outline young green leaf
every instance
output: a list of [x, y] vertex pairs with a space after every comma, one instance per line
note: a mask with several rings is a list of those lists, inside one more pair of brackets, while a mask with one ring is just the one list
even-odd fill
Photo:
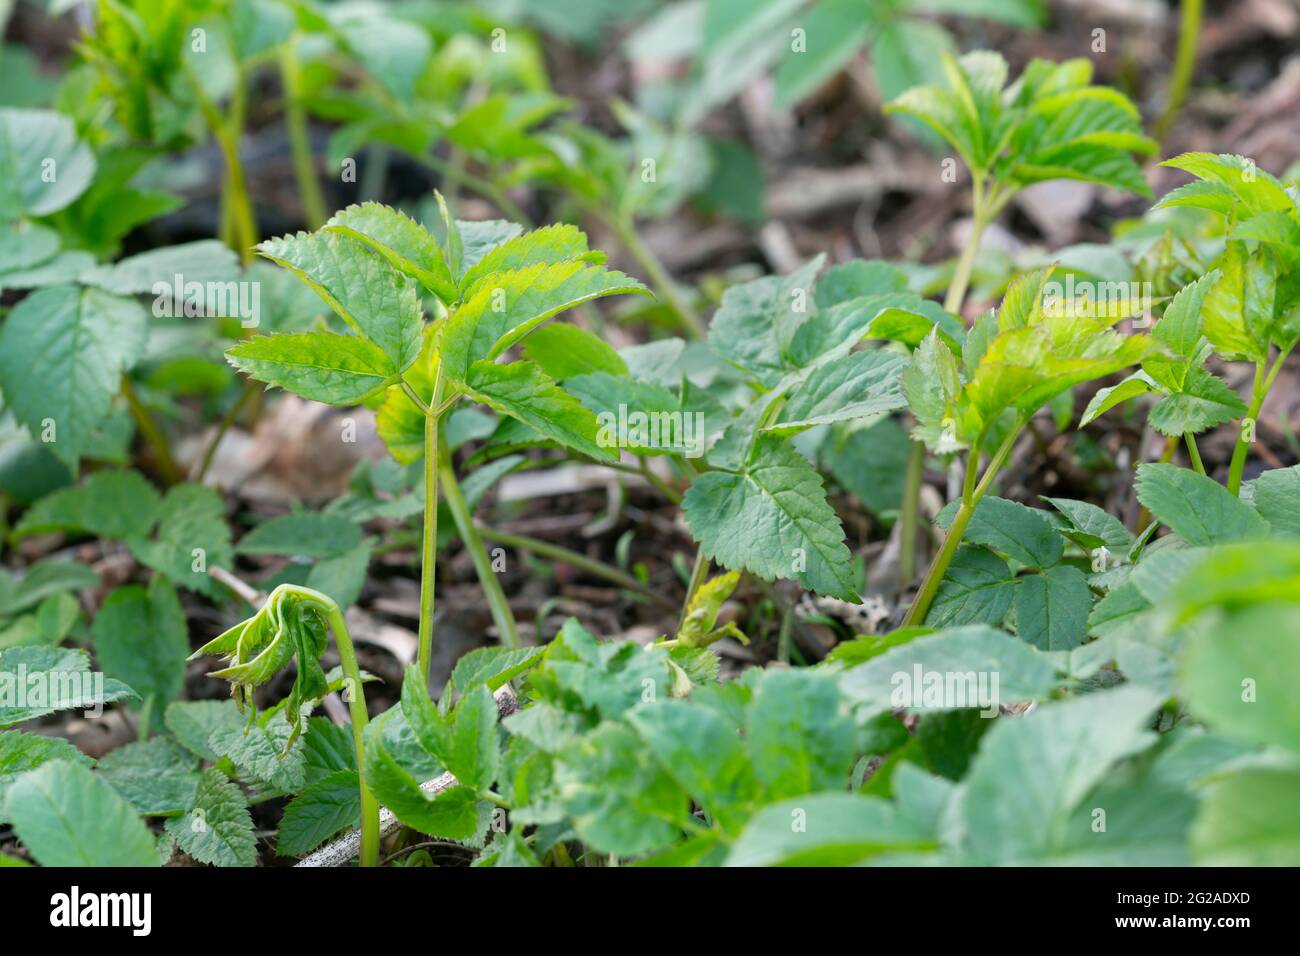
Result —
[[41, 437], [57, 457], [75, 471], [119, 389], [121, 375], [138, 361], [145, 349], [147, 314], [138, 302], [95, 290], [62, 285], [34, 292], [15, 307], [0, 328], [0, 385], [8, 408], [33, 436]]
[[686, 519], [704, 554], [729, 568], [748, 570], [766, 579], [795, 578], [814, 591], [856, 602], [858, 585], [840, 524], [826, 499], [820, 476], [805, 459], [785, 443], [770, 435], [758, 439], [752, 461], [740, 474], [712, 470], [693, 482], [683, 502]]
[[194, 804], [184, 815], [167, 819], [165, 826], [166, 831], [181, 849], [199, 862], [220, 866], [254, 866], [257, 862], [256, 841], [246, 799], [240, 789], [215, 767], [204, 772], [198, 783]]
[[234, 366], [255, 379], [293, 392], [311, 400], [334, 405], [355, 405], [363, 402], [399, 380], [401, 370], [380, 347], [363, 338], [322, 331], [258, 336], [244, 340], [227, 350], [227, 359]]
[[1143, 463], [1138, 466], [1136, 487], [1139, 500], [1157, 518], [1191, 545], [1209, 545], [1229, 541], [1268, 536], [1268, 525], [1253, 509], [1212, 479], [1171, 464], [1159, 463]]
[[163, 709], [180, 695], [184, 683], [185, 661], [189, 653], [188, 632], [184, 613], [174, 587], [166, 577], [155, 575], [147, 590], [137, 585], [120, 586], [106, 598], [93, 626], [95, 652], [105, 672], [131, 686], [150, 707], [154, 721], [162, 717]]
[[3, 812], [26, 847], [39, 864], [48, 867], [151, 867], [161, 865], [152, 835], [128, 803], [104, 781], [79, 764], [57, 759], [21, 776], [10, 785]]

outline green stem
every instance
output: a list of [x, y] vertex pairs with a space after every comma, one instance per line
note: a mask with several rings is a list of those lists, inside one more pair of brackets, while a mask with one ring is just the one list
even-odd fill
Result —
[[899, 563], [900, 585], [904, 588], [908, 587], [915, 578], [917, 561], [916, 544], [918, 529], [919, 500], [925, 454], [925, 446], [921, 441], [911, 440], [906, 467], [900, 518], [900, 540]]
[[1179, 112], [1187, 94], [1194, 71], [1202, 18], [1203, 0], [1182, 0], [1180, 10], [1180, 22], [1179, 35], [1174, 64], [1171, 72], [1169, 93], [1165, 109], [1154, 127], [1154, 136], [1157, 142], [1163, 141]]
[[1257, 363], [1252, 395], [1246, 416], [1243, 420], [1231, 460], [1227, 488], [1234, 495], [1239, 495], [1245, 463], [1257, 424], [1257, 419], [1267, 395], [1290, 352], [1281, 352], [1271, 368], [1265, 371], [1264, 363]]
[[[430, 672], [434, 628], [439, 480], [440, 417], [425, 405], [424, 414], [424, 513], [423, 517], [420, 607], [418, 638], [418, 661], [420, 672], [428, 679]], [[440, 403], [444, 384], [444, 367], [439, 362], [429, 404], [436, 406]], [[413, 400], [419, 397], [411, 393]]]
[[311, 149], [308, 124], [304, 108], [300, 65], [297, 48], [298, 38], [296, 33], [281, 45], [280, 66], [284, 99], [285, 120], [290, 143], [295, 175], [307, 225], [313, 231], [326, 222], [327, 212]]
[[161, 476], [168, 485], [173, 485], [181, 481], [181, 476], [164, 433], [154, 417], [141, 401], [128, 376], [122, 375], [121, 392], [127, 403], [131, 414], [141, 435], [154, 451]]
[[504, 531], [479, 524], [478, 529], [481, 538], [565, 563], [670, 607], [668, 599], [650, 588], [641, 581], [619, 569], [556, 544], [531, 537]]
[[330, 626], [334, 634], [342, 668], [349, 690], [347, 694], [360, 783], [359, 787], [361, 828], [360, 865], [366, 867], [377, 865], [379, 854], [379, 804], [365, 783], [363, 732], [368, 722], [363, 683], [354, 647], [342, 613], [337, 604], [331, 601], [327, 613]]
[[[991, 194], [986, 196], [982, 177], [972, 176], [972, 204], [973, 226], [971, 235], [958, 260], [943, 303], [944, 310], [959, 316], [969, 286], [983, 231], [1001, 204]], [[921, 442], [912, 441], [906, 468], [904, 490], [900, 519], [900, 585], [906, 589], [914, 579], [916, 572], [916, 539], [918, 531], [919, 499], [922, 483], [925, 448]]]
[[687, 591], [679, 619], [678, 630], [680, 631], [685, 622], [688, 611], [695, 595], [706, 580], [710, 569], [710, 560], [705, 554], [702, 548], [698, 548], [691, 576], [687, 586]]
[[978, 504], [1005, 462], [1024, 426], [1022, 418], [1016, 424], [994, 454], [978, 482], [974, 479], [978, 473], [980, 440], [975, 442], [969, 454], [961, 504], [948, 530], [943, 544], [931, 564], [916, 597], [903, 619], [902, 626], [924, 623], [932, 601]]
[[458, 484], [446, 442], [445, 433], [438, 435], [438, 472], [445, 498], [462, 540], [470, 555], [502, 642], [510, 647], [520, 647], [521, 643], [513, 613], [494, 571], [469, 507]]
[[638, 263], [646, 274], [656, 292], [678, 316], [685, 328], [693, 337], [701, 339], [706, 336], [705, 326], [696, 312], [679, 290], [675, 282], [653, 251], [642, 241], [633, 224], [615, 215], [606, 215], [599, 211], [593, 210], [615, 233], [627, 251]]
[[1195, 437], [1191, 432], [1185, 432], [1184, 438], [1193, 467], [1200, 475], [1208, 477], [1199, 450]]
[[349, 707], [352, 733], [356, 750], [357, 770], [360, 781], [359, 787], [361, 827], [360, 866], [370, 867], [378, 864], [380, 844], [378, 802], [368, 788], [365, 781], [363, 732], [369, 721], [362, 678], [354, 646], [342, 612], [337, 603], [325, 594], [306, 587], [294, 585], [281, 585], [282, 590], [304, 599], [317, 607], [325, 616], [334, 636], [347, 689], [345, 695]]
[[222, 439], [237, 419], [241, 411], [259, 392], [263, 386], [252, 378], [245, 380], [241, 393], [223, 417], [214, 436], [206, 450], [199, 468], [193, 480], [201, 483], [208, 472]]
[[239, 254], [242, 264], [246, 266], [252, 262], [253, 248], [258, 242], [257, 227], [248, 192], [238, 141], [242, 126], [242, 93], [244, 81], [242, 74], [236, 79], [236, 93], [230, 123], [225, 120], [217, 107], [208, 96], [193, 69], [187, 64], [185, 69], [206, 122], [223, 155], [226, 177], [223, 199], [231, 219], [233, 248]]
[[639, 466], [635, 471], [667, 498], [673, 505], [680, 505], [682, 498], [681, 494], [665, 482], [661, 477], [654, 473], [647, 459], [642, 456], [639, 460]]

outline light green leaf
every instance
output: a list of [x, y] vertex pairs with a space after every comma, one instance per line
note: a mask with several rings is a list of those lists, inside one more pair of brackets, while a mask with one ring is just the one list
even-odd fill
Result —
[[323, 331], [259, 336], [243, 340], [226, 351], [230, 363], [256, 380], [291, 391], [308, 399], [334, 405], [357, 405], [397, 381], [401, 372], [384, 351], [366, 339]]
[[234, 700], [175, 701], [167, 706], [164, 716], [165, 725], [180, 743], [202, 759], [215, 762], [222, 756], [210, 747], [209, 740], [217, 729], [233, 729], [242, 730], [244, 722], [239, 715]]
[[388, 356], [398, 372], [405, 370], [415, 359], [421, 347], [422, 315], [418, 295], [414, 285], [361, 242], [336, 232], [302, 233], [265, 241], [257, 248], [263, 256], [291, 270], [312, 288], [355, 332]]
[[383, 736], [384, 717], [369, 724], [364, 735], [366, 783], [381, 804], [393, 812], [402, 822], [423, 833], [455, 840], [465, 840], [473, 836], [478, 826], [477, 796], [465, 786], [456, 786], [433, 796], [420, 789], [420, 782], [385, 748]]
[[168, 819], [165, 824], [166, 831], [182, 850], [199, 862], [224, 867], [238, 866], [251, 867], [257, 864], [256, 841], [246, 799], [238, 787], [215, 767], [203, 772], [199, 781], [193, 806], [184, 815]]
[[756, 794], [755, 774], [736, 729], [715, 711], [674, 699], [639, 705], [628, 712], [627, 719], [666, 772], [725, 830], [736, 831], [748, 814], [748, 804]]
[[598, 436], [599, 426], [595, 415], [562, 389], [535, 365], [524, 360], [502, 365], [483, 360], [474, 362], [468, 370], [464, 383], [469, 394], [499, 412], [510, 415], [547, 437], [598, 460], [614, 460], [617, 456], [616, 450], [600, 446]]
[[[988, 626], [976, 625], [949, 629], [927, 636], [923, 635], [875, 657], [845, 673], [840, 679], [841, 691], [856, 705], [859, 720], [902, 707], [927, 713], [966, 708], [984, 709], [1000, 704], [1042, 699], [1055, 684], [1055, 670], [1048, 657], [1024, 642]], [[923, 683], [929, 675], [938, 675], [946, 687], [952, 674], [960, 678], [951, 697], [945, 692], [938, 700], [926, 698], [924, 685], [906, 689], [896, 675], [914, 676], [919, 669]], [[978, 676], [986, 675], [986, 690], [996, 694], [996, 700], [980, 700]], [[992, 682], [992, 675], [998, 675], [996, 688]]]
[[839, 793], [802, 796], [766, 807], [756, 814], [732, 847], [726, 861], [726, 866], [844, 866], [862, 862], [884, 852], [929, 849], [932, 845], [929, 835], [919, 826], [899, 813], [891, 803], [880, 798]]
[[23, 774], [53, 761], [64, 761], [89, 766], [94, 762], [69, 742], [61, 738], [27, 733], [15, 730], [0, 732], [0, 820], [4, 820], [4, 808], [6, 795], [11, 785]]
[[1300, 611], [1295, 605], [1263, 604], [1244, 608], [1193, 637], [1181, 662], [1179, 682], [1189, 709], [1222, 736], [1251, 743], [1281, 746], [1300, 753], [1300, 703], [1291, 689], [1300, 677], [1300, 656], [1298, 652]]
[[476, 649], [459, 658], [451, 676], [452, 682], [457, 691], [463, 694], [481, 684], [486, 684], [489, 690], [494, 690], [529, 670], [541, 660], [544, 648], [529, 647], [525, 648], [486, 647]]
[[1267, 523], [1250, 507], [1213, 480], [1189, 470], [1165, 463], [1141, 463], [1138, 468], [1136, 487], [1139, 500], [1157, 518], [1191, 545], [1207, 545], [1267, 536], [1269, 529]]
[[833, 360], [818, 368], [815, 374], [792, 390], [776, 421], [768, 430], [785, 435], [818, 425], [882, 415], [886, 412], [907, 406], [899, 385], [907, 360], [900, 354], [881, 351], [859, 351]]
[[120, 376], [140, 359], [145, 347], [147, 314], [138, 302], [92, 289], [58, 286], [33, 293], [16, 306], [0, 328], [0, 385], [9, 409], [33, 436], [48, 437], [50, 450], [75, 472], [80, 456], [86, 451], [120, 387]]
[[1294, 811], [1300, 800], [1300, 771], [1280, 768], [1243, 769], [1213, 784], [1204, 798], [1191, 837], [1193, 855], [1198, 865], [1224, 867], [1294, 867], [1300, 864], [1300, 821]]
[[185, 482], [169, 489], [163, 500], [155, 539], [127, 538], [128, 547], [139, 561], [167, 576], [178, 585], [211, 596], [217, 593], [215, 582], [207, 573], [211, 566], [231, 567], [233, 556], [230, 544], [230, 533], [224, 517], [225, 509], [222, 499], [211, 487]]
[[[88, 655], [83, 650], [37, 646], [19, 646], [0, 650], [0, 687], [7, 688], [4, 696], [9, 701], [0, 706], [0, 728], [16, 724], [62, 710], [75, 709], [91, 711], [100, 705], [137, 696], [131, 688], [117, 680], [90, 672]], [[19, 683], [19, 674], [26, 674], [28, 681], [25, 686]], [[16, 693], [22, 687], [28, 688], [25, 694]], [[32, 681], [38, 675], [44, 680]]]
[[757, 440], [753, 461], [742, 474], [710, 471], [694, 481], [682, 502], [687, 522], [705, 554], [729, 569], [748, 570], [767, 579], [794, 578], [815, 591], [855, 602], [858, 586], [840, 523], [826, 499], [820, 476], [791, 446], [770, 435]]
[[356, 547], [361, 541], [361, 530], [355, 523], [339, 515], [320, 513], [300, 512], [270, 519], [256, 526], [237, 543], [236, 552], [243, 554], [268, 555], [293, 555], [317, 557], [341, 554]]
[[540, 366], [552, 378], [563, 381], [574, 376], [597, 372], [603, 372], [617, 376], [629, 375], [627, 363], [609, 344], [585, 329], [573, 325], [553, 324], [538, 329], [529, 335], [523, 346], [524, 357]]
[[52, 110], [0, 109], [0, 221], [48, 215], [68, 206], [90, 186], [96, 167], [94, 155], [86, 144], [78, 139], [72, 119]]
[[20, 776], [9, 788], [3, 811], [21, 841], [38, 863], [47, 867], [141, 867], [161, 865], [152, 835], [127, 802], [104, 781], [78, 763], [56, 760]]
[[163, 576], [155, 575], [147, 590], [135, 584], [115, 589], [105, 600], [93, 625], [95, 653], [107, 675], [120, 679], [133, 688], [152, 709], [154, 721], [162, 717], [163, 709], [179, 695], [184, 685], [185, 661], [189, 653], [188, 632], [184, 613], [173, 585]]
[[90, 476], [79, 486], [60, 490], [44, 497], [25, 512], [13, 531], [14, 539], [56, 531], [73, 532], [108, 538], [124, 538], [134, 534], [145, 535], [151, 530], [158, 514], [161, 498], [157, 491], [136, 471], [100, 471]]
[[143, 741], [136, 741], [111, 751], [99, 761], [96, 771], [141, 814], [147, 816], [169, 816], [181, 814], [194, 806], [200, 775], [195, 757], [165, 737], [154, 737]]
[[1146, 726], [1161, 700], [1153, 691], [1131, 686], [1092, 693], [1070, 701], [1046, 704], [1019, 719], [998, 721], [983, 739], [967, 779], [961, 805], [964, 822], [964, 843], [974, 862], [989, 864], [1023, 864], [1048, 859], [1071, 840], [1070, 826], [1089, 827], [1089, 816], [1079, 817], [1073, 813], [1090, 792], [1107, 779], [1115, 762], [1147, 748], [1156, 737]]
[[477, 360], [494, 360], [544, 322], [563, 311], [604, 296], [647, 291], [639, 282], [618, 272], [612, 272], [578, 259], [552, 264], [543, 262], [515, 271], [496, 273], [483, 277], [466, 294], [463, 304], [452, 313], [443, 336], [442, 356], [450, 380], [457, 383], [467, 382]]
[[766, 671], [756, 690], [749, 711], [745, 739], [752, 766], [769, 799], [776, 800], [812, 792], [843, 788], [853, 762], [856, 748], [856, 732], [853, 722], [843, 710], [840, 695], [833, 676], [817, 674], [806, 670]]
[[1254, 507], [1268, 522], [1275, 534], [1300, 537], [1300, 466], [1265, 471], [1252, 483]]
[[374, 202], [350, 206], [334, 215], [325, 225], [324, 230], [339, 232], [364, 243], [382, 256], [398, 271], [416, 280], [448, 306], [457, 300], [457, 286], [452, 276], [443, 251], [432, 234], [423, 226], [396, 209]]
[[646, 745], [630, 728], [608, 720], [561, 751], [556, 759], [555, 779], [560, 801], [581, 840], [597, 852], [633, 855], [662, 849], [678, 839], [689, 808], [687, 796], [648, 751]]

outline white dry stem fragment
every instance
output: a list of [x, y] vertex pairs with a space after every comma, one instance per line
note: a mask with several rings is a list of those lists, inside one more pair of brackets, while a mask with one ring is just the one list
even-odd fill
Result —
[[[350, 830], [341, 837], [321, 847], [297, 863], [296, 867], [335, 867], [345, 865], [357, 857], [360, 847], [360, 830], [355, 828]], [[517, 710], [518, 701], [508, 682], [494, 692], [499, 717], [503, 718]], [[431, 797], [450, 789], [458, 783], [454, 775], [448, 772], [420, 785], [420, 789]], [[403, 825], [388, 808], [381, 808], [379, 821], [380, 839], [388, 837]]]

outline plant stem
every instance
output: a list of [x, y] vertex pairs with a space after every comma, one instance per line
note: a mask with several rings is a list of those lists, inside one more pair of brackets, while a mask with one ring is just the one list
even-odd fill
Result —
[[686, 329], [693, 337], [703, 339], [706, 335], [706, 329], [701, 319], [687, 300], [680, 292], [671, 276], [653, 251], [642, 241], [633, 224], [616, 215], [608, 215], [593, 209], [595, 214], [611, 228], [630, 255], [634, 258], [645, 272], [656, 292], [676, 313]]
[[976, 507], [1008, 457], [1025, 424], [1025, 420], [1020, 418], [994, 454], [978, 482], [974, 479], [978, 473], [980, 440], [974, 443], [969, 454], [961, 504], [948, 530], [943, 544], [931, 564], [916, 597], [903, 619], [902, 626], [923, 623], [939, 586], [958, 547]]
[[284, 592], [293, 594], [313, 604], [324, 614], [333, 633], [346, 683], [345, 695], [349, 708], [360, 783], [359, 787], [361, 828], [360, 866], [367, 867], [378, 865], [379, 855], [379, 805], [365, 783], [363, 732], [369, 721], [362, 679], [354, 646], [342, 612], [337, 603], [325, 594], [303, 586], [281, 585]]
[[300, 64], [297, 51], [298, 37], [295, 33], [281, 45], [280, 66], [284, 99], [285, 121], [290, 142], [293, 162], [300, 198], [308, 228], [314, 230], [319, 228], [327, 219], [325, 202], [315, 168], [303, 99]]
[[665, 605], [671, 606], [667, 598], [650, 588], [641, 581], [619, 569], [556, 544], [531, 537], [504, 531], [478, 524], [478, 530], [482, 538], [502, 544], [515, 549], [525, 551], [567, 564]]
[[899, 520], [900, 524], [899, 574], [901, 587], [905, 588], [911, 584], [916, 574], [917, 554], [916, 543], [918, 527], [919, 499], [925, 454], [925, 446], [921, 441], [911, 440], [905, 472], [902, 503]]
[[[428, 679], [430, 671], [434, 627], [439, 481], [440, 417], [425, 405], [424, 416], [424, 513], [423, 517], [420, 604], [418, 639], [418, 661], [420, 672]], [[444, 385], [444, 367], [439, 361], [431, 395], [430, 404], [436, 407], [440, 402]], [[419, 397], [411, 392], [413, 400]]]
[[683, 603], [678, 625], [679, 632], [684, 624], [693, 598], [707, 578], [710, 568], [710, 560], [705, 554], [702, 548], [698, 548], [691, 576], [687, 586], [687, 592]]
[[464, 498], [456, 478], [444, 432], [438, 436], [438, 472], [448, 506], [463, 542], [469, 552], [502, 643], [510, 647], [520, 647], [521, 643], [513, 613], [494, 571], [468, 505]]
[[1266, 371], [1263, 362], [1257, 363], [1252, 395], [1246, 416], [1243, 420], [1231, 460], [1227, 488], [1234, 495], [1239, 495], [1246, 458], [1253, 440], [1258, 416], [1269, 391], [1290, 352], [1281, 352], [1271, 368]]
[[242, 103], [244, 80], [241, 70], [236, 82], [235, 100], [232, 104], [231, 121], [227, 122], [205, 91], [200, 80], [187, 63], [184, 69], [194, 91], [202, 113], [222, 153], [226, 172], [223, 201], [230, 216], [233, 232], [231, 237], [233, 249], [239, 254], [242, 264], [246, 266], [252, 261], [253, 248], [258, 242], [257, 227], [249, 196], [238, 142], [242, 126]]
[[[909, 451], [901, 512], [899, 567], [900, 587], [907, 588], [916, 577], [916, 541], [918, 530], [919, 499], [923, 475], [925, 448], [923, 443], [913, 440]], [[976, 175], [972, 181], [972, 204], [973, 226], [971, 235], [958, 260], [943, 303], [944, 310], [959, 316], [970, 281], [982, 234], [989, 220], [989, 213], [982, 179]]]
[[1185, 432], [1184, 438], [1193, 467], [1202, 476], [1208, 476], [1200, 454], [1195, 437], [1191, 432]]
[[206, 450], [200, 466], [193, 480], [199, 482], [203, 481], [211, 465], [221, 441], [237, 419], [241, 410], [260, 390], [261, 384], [251, 378], [245, 380], [243, 388], [236, 402], [231, 405], [219, 424], [217, 431]]
[[1202, 17], [1203, 0], [1182, 0], [1180, 10], [1180, 26], [1174, 65], [1171, 72], [1169, 92], [1165, 109], [1154, 127], [1154, 138], [1159, 142], [1163, 140], [1180, 110], [1189, 88], [1194, 71]]
[[140, 400], [127, 374], [122, 377], [121, 392], [127, 403], [131, 414], [141, 435], [155, 452], [159, 470], [165, 482], [169, 485], [174, 485], [182, 479], [163, 430], [149, 410]]
[[363, 684], [354, 647], [342, 613], [337, 604], [331, 601], [327, 615], [339, 653], [342, 669], [349, 685], [348, 702], [360, 781], [361, 831], [360, 866], [367, 867], [377, 865], [379, 853], [379, 804], [365, 783], [363, 733], [368, 721]]

